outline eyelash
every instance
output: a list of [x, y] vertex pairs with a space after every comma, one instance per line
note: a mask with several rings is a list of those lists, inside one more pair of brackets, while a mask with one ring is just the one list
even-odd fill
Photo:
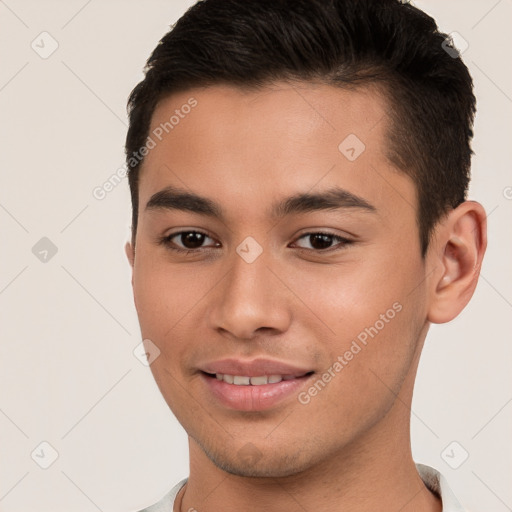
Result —
[[[310, 249], [299, 247], [298, 250], [322, 254], [339, 251], [354, 243], [353, 241], [335, 234], [319, 231], [317, 231], [305, 233], [298, 237], [296, 241], [312, 235], [322, 235], [332, 237], [333, 241], [338, 241], [339, 243], [338, 247], [316, 250], [318, 249]], [[171, 240], [174, 238], [183, 234], [192, 233], [197, 233], [205, 236], [211, 238], [207, 233], [199, 230], [190, 230], [186, 231], [181, 231], [160, 238], [158, 242], [170, 250], [187, 255], [197, 253], [205, 248], [189, 249], [185, 249], [174, 246]]]

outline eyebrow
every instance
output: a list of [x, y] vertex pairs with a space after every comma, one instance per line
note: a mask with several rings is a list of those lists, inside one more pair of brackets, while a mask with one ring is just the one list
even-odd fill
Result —
[[[376, 208], [366, 200], [344, 189], [338, 187], [334, 187], [319, 193], [298, 193], [272, 205], [270, 212], [271, 218], [280, 218], [296, 214], [326, 210], [350, 209], [354, 208], [369, 212], [377, 212]], [[214, 218], [224, 219], [224, 214], [221, 206], [210, 199], [176, 187], [169, 186], [152, 195], [146, 205], [144, 210], [173, 210], [186, 211]]]

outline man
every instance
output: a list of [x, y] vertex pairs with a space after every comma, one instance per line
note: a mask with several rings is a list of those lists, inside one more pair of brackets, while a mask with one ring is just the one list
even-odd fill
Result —
[[430, 324], [449, 322], [466, 306], [475, 289], [486, 245], [485, 209], [466, 198], [470, 167], [472, 127], [475, 106], [471, 77], [446, 35], [439, 33], [433, 20], [413, 6], [389, 0], [208, 0], [195, 4], [163, 38], [148, 61], [145, 78], [133, 91], [129, 100], [130, 124], [126, 145], [133, 210], [132, 239], [125, 247], [133, 272], [134, 299], [152, 372], [165, 399], [189, 436], [190, 475], [146, 511], [384, 511], [419, 512], [463, 510], [438, 471], [412, 461], [409, 427], [413, 385], [421, 351]]

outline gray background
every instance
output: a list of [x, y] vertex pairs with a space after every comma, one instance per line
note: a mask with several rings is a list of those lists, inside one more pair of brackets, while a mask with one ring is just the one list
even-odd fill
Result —
[[[2, 260], [0, 267], [0, 511], [130, 511], [154, 502], [189, 471], [186, 436], [162, 399], [149, 370], [132, 353], [141, 340], [130, 288], [130, 272], [122, 247], [129, 236], [130, 206], [126, 179], [99, 201], [92, 193], [122, 166], [126, 124], [125, 103], [130, 90], [142, 77], [142, 67], [157, 41], [193, 1], [53, 1], [0, 0], [0, 57], [1, 167], [0, 208]], [[488, 211], [490, 242], [478, 288], [472, 302], [454, 322], [431, 328], [419, 372], [412, 412], [413, 449], [416, 460], [440, 468], [469, 510], [512, 511], [511, 457], [512, 405], [510, 322], [512, 316], [511, 239], [512, 198], [511, 147], [512, 75], [510, 65], [512, 0], [436, 1], [414, 2], [436, 18], [443, 31], [460, 33], [469, 45], [463, 56], [474, 78], [478, 102], [471, 197], [480, 200]], [[58, 47], [50, 56], [45, 55], [57, 41]]]

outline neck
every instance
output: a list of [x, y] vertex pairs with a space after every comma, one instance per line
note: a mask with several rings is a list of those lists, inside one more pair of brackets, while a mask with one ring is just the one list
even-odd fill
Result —
[[426, 488], [417, 471], [411, 454], [409, 425], [413, 386], [416, 370], [416, 363], [405, 379], [392, 408], [378, 423], [347, 446], [300, 473], [278, 478], [265, 477], [253, 478], [230, 474], [214, 465], [194, 439], [189, 438], [190, 456], [190, 474], [187, 484], [176, 499], [175, 512], [195, 511], [200, 512], [234, 512], [240, 510], [249, 512], [265, 510], [265, 512], [319, 510], [326, 512], [373, 512], [377, 510], [396, 510], [402, 512], [442, 512], [441, 502]]
[[[250, 478], [229, 474], [214, 466], [194, 441], [190, 440], [191, 459], [189, 480], [182, 494], [181, 512], [192, 510], [200, 512], [231, 512], [242, 510], [249, 512], [264, 510], [268, 512], [319, 510], [327, 512], [368, 512], [378, 510], [399, 510], [403, 512], [441, 512], [440, 501], [425, 487], [418, 474], [409, 449], [392, 439], [378, 445], [370, 440], [373, 435], [369, 432], [362, 443], [357, 443], [332, 457], [301, 473], [281, 478]], [[373, 447], [371, 451], [365, 447], [364, 440]]]

